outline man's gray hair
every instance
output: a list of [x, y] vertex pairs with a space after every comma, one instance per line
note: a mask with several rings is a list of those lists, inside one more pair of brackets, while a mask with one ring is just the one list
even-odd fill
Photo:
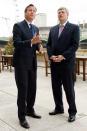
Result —
[[66, 11], [69, 16], [69, 10], [65, 7], [61, 7], [56, 11], [62, 10], [62, 9], [66, 10]]

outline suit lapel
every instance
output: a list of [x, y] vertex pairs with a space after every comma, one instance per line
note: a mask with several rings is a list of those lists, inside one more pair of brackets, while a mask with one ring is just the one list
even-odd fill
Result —
[[63, 34], [67, 31], [68, 31], [69, 22], [67, 22], [61, 34]]
[[[24, 21], [24, 29], [28, 35], [30, 34], [31, 36], [31, 32], [28, 25], [26, 21], [24, 19], [23, 23]], [[35, 26], [33, 25], [34, 30], [34, 34], [37, 33]]]
[[29, 27], [26, 21], [24, 19], [23, 23], [25, 32], [27, 33], [25, 34], [29, 34], [27, 35], [31, 34]]
[[37, 35], [37, 31], [35, 26], [33, 24], [34, 31], [34, 35], [36, 33]]
[[57, 25], [55, 31], [55, 36], [58, 41], [59, 28], [59, 25]]

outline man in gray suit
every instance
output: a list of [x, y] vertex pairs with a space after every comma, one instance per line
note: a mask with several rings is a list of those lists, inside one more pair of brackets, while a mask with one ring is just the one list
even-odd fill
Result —
[[20, 123], [21, 126], [25, 128], [29, 128], [29, 125], [25, 118], [26, 115], [38, 119], [42, 117], [40, 116], [35, 113], [34, 106], [36, 94], [36, 82], [37, 76], [36, 74], [37, 70], [37, 66], [36, 51], [37, 49], [40, 53], [42, 49], [43, 49], [41, 43], [41, 39], [39, 36], [39, 30], [36, 26], [32, 24], [33, 19], [35, 18], [36, 12], [36, 8], [32, 3], [25, 8], [25, 20], [24, 20], [21, 22], [15, 24], [13, 28], [13, 33], [14, 49], [15, 47], [13, 58], [13, 65], [15, 68], [15, 77], [16, 83], [18, 90], [18, 97], [17, 101], [18, 109], [18, 116]]
[[77, 25], [69, 23], [68, 21], [68, 17], [69, 13], [67, 9], [64, 7], [58, 9], [58, 18], [60, 23], [57, 25], [51, 28], [49, 35], [47, 46], [47, 50], [51, 65], [51, 75], [52, 85], [54, 100], [55, 104], [55, 108], [51, 113], [50, 111], [49, 115], [55, 115], [59, 114], [64, 113], [64, 110], [62, 98], [62, 85], [63, 85], [66, 96], [66, 97], [69, 107], [68, 111], [69, 115], [68, 121], [71, 122], [75, 120], [75, 118], [77, 111], [75, 101], [74, 81], [75, 61], [75, 53], [78, 47], [79, 41], [79, 28]]

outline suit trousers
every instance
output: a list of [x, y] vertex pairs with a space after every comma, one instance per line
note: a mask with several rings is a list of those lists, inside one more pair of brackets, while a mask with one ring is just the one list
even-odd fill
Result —
[[61, 64], [57, 64], [53, 62], [52, 64], [51, 62], [51, 77], [52, 85], [53, 95], [55, 103], [55, 109], [59, 110], [60, 111], [64, 111], [63, 103], [62, 98], [62, 85], [63, 85], [66, 96], [67, 101], [69, 106], [68, 113], [72, 115], [75, 115], [77, 111], [75, 102], [75, 98], [74, 83], [74, 69], [72, 69], [72, 67], [68, 65], [63, 65], [60, 63]]
[[23, 120], [25, 119], [25, 115], [26, 111], [33, 112], [34, 110], [33, 106], [34, 106], [36, 94], [36, 69], [32, 69], [32, 70], [25, 69], [15, 68], [15, 79], [18, 91], [17, 103], [18, 107], [18, 116], [19, 120]]

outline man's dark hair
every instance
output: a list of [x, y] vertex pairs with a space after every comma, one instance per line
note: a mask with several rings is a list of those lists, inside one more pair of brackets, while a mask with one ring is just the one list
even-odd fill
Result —
[[37, 11], [36, 7], [32, 4], [29, 4], [25, 9], [24, 13], [25, 12], [26, 13], [28, 8], [31, 6], [34, 6], [36, 10]]

